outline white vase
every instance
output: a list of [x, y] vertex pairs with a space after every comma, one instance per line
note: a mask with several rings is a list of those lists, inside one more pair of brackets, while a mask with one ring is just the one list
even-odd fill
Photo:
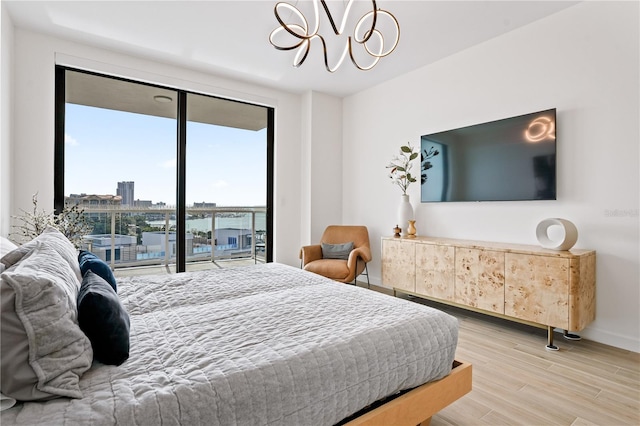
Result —
[[409, 224], [408, 221], [414, 219], [414, 213], [412, 205], [411, 206], [409, 195], [403, 193], [398, 207], [397, 216], [398, 223], [397, 224], [402, 230], [401, 235], [406, 238]]

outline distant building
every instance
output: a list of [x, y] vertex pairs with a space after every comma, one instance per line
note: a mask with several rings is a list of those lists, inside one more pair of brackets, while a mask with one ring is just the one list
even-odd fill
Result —
[[[153, 231], [151, 232], [142, 232], [142, 245], [144, 246], [147, 253], [158, 253], [164, 256], [165, 250], [165, 231]], [[175, 257], [177, 252], [176, 249], [176, 232], [168, 232], [168, 250], [171, 257]], [[193, 234], [187, 232], [185, 236], [186, 242], [186, 255], [189, 256], [193, 254]]]
[[110, 208], [117, 208], [121, 205], [122, 199], [120, 196], [107, 194], [104, 195], [80, 193], [82, 194], [71, 194], [67, 197], [65, 197], [65, 205], [71, 206], [76, 205], [83, 209], [85, 216], [89, 219], [98, 220], [106, 218], [110, 213], [100, 212], [90, 211], [93, 209], [97, 209], [101, 208], [105, 209]]
[[90, 209], [92, 207], [101, 208], [115, 206], [120, 206], [122, 203], [122, 196], [106, 194], [104, 195], [80, 193], [82, 194], [71, 194], [67, 197], [65, 197], [65, 205], [77, 205], [82, 208]]
[[148, 208], [154, 207], [153, 206], [153, 202], [150, 200], [135, 200], [134, 203], [135, 207]]
[[133, 206], [135, 198], [134, 197], [134, 182], [132, 181], [117, 182], [117, 190], [116, 194], [122, 197], [122, 205], [129, 206]]
[[112, 253], [111, 234], [103, 234], [99, 235], [88, 235], [83, 238], [83, 243], [82, 248], [91, 252], [106, 262], [111, 262], [112, 256], [115, 262], [134, 262], [138, 259], [136, 258], [137, 248], [137, 237], [116, 234], [114, 244], [114, 253]]
[[216, 203], [202, 202], [201, 203], [195, 202], [193, 205], [194, 208], [215, 208], [217, 204]]

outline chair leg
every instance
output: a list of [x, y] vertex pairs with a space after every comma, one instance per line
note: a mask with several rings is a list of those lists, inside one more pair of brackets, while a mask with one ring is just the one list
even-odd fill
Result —
[[367, 279], [367, 288], [370, 289], [370, 284], [368, 270], [367, 264], [365, 262], [365, 268]]
[[[359, 275], [366, 275], [367, 279], [367, 288], [370, 289], [370, 284], [368, 272], [368, 267], [366, 262], [365, 264], [365, 268], [363, 272]], [[355, 277], [354, 280], [353, 284], [356, 285], [357, 285], [357, 277]]]

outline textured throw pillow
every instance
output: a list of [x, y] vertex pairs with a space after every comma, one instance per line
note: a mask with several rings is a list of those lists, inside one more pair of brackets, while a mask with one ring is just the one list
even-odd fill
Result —
[[110, 284], [117, 294], [117, 286], [115, 277], [108, 264], [89, 251], [81, 250], [78, 256], [80, 271], [83, 277], [85, 276], [87, 271], [90, 270], [102, 278]]
[[76, 398], [83, 397], [78, 384], [81, 375], [91, 367], [93, 356], [90, 341], [78, 326], [76, 304], [78, 288], [75, 272], [53, 246], [45, 240], [37, 241], [29, 252], [0, 275], [0, 287], [2, 292], [1, 373], [1, 393], [14, 399], [23, 401], [49, 399], [62, 396]]
[[84, 276], [78, 298], [78, 319], [80, 327], [88, 337], [91, 342], [93, 349], [94, 359], [104, 364], [119, 365], [129, 358], [129, 330], [130, 324], [128, 315], [111, 285], [98, 275], [90, 270]]
[[348, 260], [349, 254], [353, 250], [354, 244], [353, 242], [350, 242], [342, 244], [333, 244], [321, 243], [323, 259], [339, 259]]
[[18, 246], [6, 238], [0, 236], [0, 258], [4, 256], [10, 252], [18, 248]]
[[20, 246], [4, 256], [0, 259], [0, 263], [3, 263], [7, 269], [17, 263], [26, 255], [32, 251], [39, 242], [45, 242], [48, 246], [56, 251], [67, 263], [72, 268], [77, 279], [77, 287], [79, 287], [82, 276], [80, 272], [77, 256], [77, 252], [73, 244], [59, 231], [56, 228], [49, 226], [38, 236], [32, 240]]

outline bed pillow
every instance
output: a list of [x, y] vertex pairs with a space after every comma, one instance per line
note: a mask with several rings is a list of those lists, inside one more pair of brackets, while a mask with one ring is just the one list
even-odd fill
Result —
[[78, 257], [80, 271], [83, 277], [85, 276], [87, 271], [90, 270], [108, 282], [117, 294], [117, 286], [115, 277], [108, 264], [94, 254], [88, 251], [80, 250]]
[[59, 231], [56, 228], [49, 226], [38, 236], [32, 240], [22, 245], [5, 255], [0, 259], [0, 263], [3, 263], [7, 269], [17, 263], [25, 256], [32, 251], [38, 242], [45, 242], [48, 246], [56, 251], [66, 262], [74, 272], [78, 289], [82, 276], [80, 272], [77, 256], [77, 252], [73, 244]]
[[0, 258], [5, 256], [8, 253], [18, 248], [18, 246], [6, 238], [0, 236]]
[[84, 276], [78, 297], [78, 319], [80, 327], [90, 340], [93, 348], [94, 359], [104, 364], [119, 365], [129, 358], [129, 316], [120, 301], [117, 294], [110, 284], [92, 270], [88, 270]]
[[353, 242], [350, 242], [342, 244], [333, 244], [321, 243], [323, 259], [339, 259], [348, 260], [349, 254], [353, 250], [354, 244]]
[[78, 288], [75, 272], [54, 246], [59, 243], [52, 244], [45, 239], [31, 244], [32, 249], [0, 275], [0, 283], [3, 298], [1, 318], [2, 324], [1, 393], [8, 397], [23, 401], [50, 399], [62, 396], [74, 398], [82, 398], [79, 386], [80, 376], [91, 367], [93, 354], [90, 341], [78, 326], [76, 300]]

